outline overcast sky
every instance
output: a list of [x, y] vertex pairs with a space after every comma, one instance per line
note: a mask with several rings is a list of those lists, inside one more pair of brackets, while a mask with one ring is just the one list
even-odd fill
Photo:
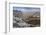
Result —
[[39, 12], [40, 10], [40, 8], [28, 7], [13, 7], [13, 10], [18, 10], [24, 12]]

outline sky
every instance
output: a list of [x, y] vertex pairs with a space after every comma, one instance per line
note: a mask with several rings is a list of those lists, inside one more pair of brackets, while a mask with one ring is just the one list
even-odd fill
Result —
[[40, 8], [30, 7], [13, 7], [13, 10], [16, 10], [24, 12], [40, 12]]

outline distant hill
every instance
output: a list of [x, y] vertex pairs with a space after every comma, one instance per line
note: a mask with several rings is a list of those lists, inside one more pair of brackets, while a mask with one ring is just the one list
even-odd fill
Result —
[[25, 12], [27, 13], [23, 13], [24, 18], [25, 17], [34, 16], [40, 16], [40, 12]]

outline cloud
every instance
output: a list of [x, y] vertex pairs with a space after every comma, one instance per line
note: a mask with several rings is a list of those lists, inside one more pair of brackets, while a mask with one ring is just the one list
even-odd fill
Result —
[[13, 10], [16, 10], [24, 12], [39, 12], [40, 10], [40, 8], [36, 8], [30, 7], [13, 7]]

